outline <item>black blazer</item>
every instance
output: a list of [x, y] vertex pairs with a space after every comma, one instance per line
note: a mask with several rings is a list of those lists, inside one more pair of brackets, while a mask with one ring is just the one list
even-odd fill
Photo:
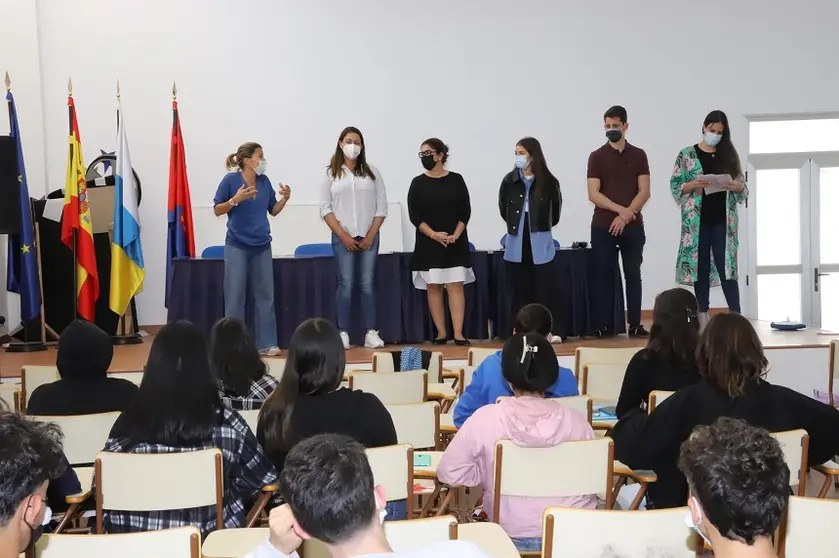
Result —
[[[538, 199], [534, 198], [537, 187], [537, 181], [533, 183], [530, 190], [529, 205], [530, 227], [532, 232], [548, 232], [559, 223], [562, 204], [562, 198], [559, 182], [555, 180], [553, 184], [539, 185], [540, 192]], [[507, 224], [507, 234], [517, 235], [522, 210], [524, 205], [525, 185], [521, 178], [519, 169], [515, 169], [504, 177], [499, 188], [499, 208], [500, 214]]]

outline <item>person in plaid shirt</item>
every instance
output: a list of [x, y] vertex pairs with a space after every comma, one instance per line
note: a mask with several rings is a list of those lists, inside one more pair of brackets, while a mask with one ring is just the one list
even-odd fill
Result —
[[216, 323], [210, 334], [210, 361], [213, 372], [218, 381], [220, 395], [225, 406], [235, 410], [259, 410], [267, 397], [279, 386], [279, 380], [268, 373], [267, 366], [260, 356], [249, 330], [243, 321], [233, 318], [223, 318]]
[[[224, 528], [243, 527], [250, 502], [254, 500], [263, 486], [276, 483], [278, 476], [274, 466], [264, 453], [255, 436], [238, 413], [223, 406], [218, 393], [217, 384], [210, 370], [205, 336], [197, 327], [185, 320], [163, 326], [152, 344], [143, 380], [135, 401], [115, 422], [104, 450], [108, 452], [149, 453], [164, 453], [216, 448], [222, 451], [224, 482]], [[190, 509], [147, 512], [105, 511], [104, 526], [107, 533], [138, 532], [193, 525], [200, 529], [203, 537], [217, 528], [217, 518], [214, 506]]]

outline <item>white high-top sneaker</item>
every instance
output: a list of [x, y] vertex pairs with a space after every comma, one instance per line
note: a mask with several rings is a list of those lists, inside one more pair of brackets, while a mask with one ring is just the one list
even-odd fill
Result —
[[351, 348], [349, 336], [347, 332], [341, 331], [340, 336], [343, 346], [345, 350], [349, 350]]
[[381, 348], [385, 346], [384, 342], [381, 338], [378, 331], [374, 330], [369, 330], [365, 337], [365, 348]]

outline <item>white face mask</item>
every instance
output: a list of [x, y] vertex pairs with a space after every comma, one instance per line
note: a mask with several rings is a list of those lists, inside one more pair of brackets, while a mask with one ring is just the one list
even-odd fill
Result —
[[359, 155], [361, 151], [361, 146], [354, 144], [344, 144], [342, 147], [343, 152], [345, 157], [350, 160], [355, 160]]
[[[685, 516], [685, 522], [688, 527], [695, 532], [700, 535], [703, 540], [710, 546], [712, 546], [710, 539], [705, 535], [693, 521], [692, 513], [691, 509], [688, 509]], [[702, 522], [701, 515], [700, 511], [700, 522]], [[694, 502], [698, 504], [694, 498]]]
[[267, 162], [265, 159], [261, 159], [257, 165], [254, 169], [254, 170], [257, 175], [261, 175], [265, 173], [267, 166]]
[[703, 135], [703, 139], [706, 144], [711, 147], [717, 146], [720, 142], [722, 138], [722, 134], [716, 134], [709, 131], [705, 131]]

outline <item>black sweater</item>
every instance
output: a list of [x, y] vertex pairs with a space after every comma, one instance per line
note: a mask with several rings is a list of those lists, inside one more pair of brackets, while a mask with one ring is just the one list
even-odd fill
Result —
[[619, 418], [631, 410], [639, 407], [648, 401], [650, 392], [655, 390], [676, 391], [684, 387], [697, 383], [701, 378], [696, 369], [695, 362], [685, 363], [676, 359], [668, 359], [645, 348], [634, 355], [627, 367], [616, 409], [616, 413]]
[[[396, 432], [391, 416], [385, 407], [375, 395], [356, 390], [342, 388], [326, 394], [309, 396], [302, 395], [295, 401], [292, 418], [292, 428], [298, 441], [320, 434], [340, 434], [350, 436], [368, 448], [395, 445], [397, 441]], [[278, 473], [282, 471], [287, 453], [266, 450], [266, 454], [274, 464]], [[258, 426], [257, 437], [262, 447], [266, 449], [265, 436], [261, 419]]]
[[112, 412], [122, 412], [132, 403], [139, 388], [135, 384], [127, 380], [119, 378], [109, 378], [104, 376], [88, 378], [66, 378], [37, 387], [29, 398], [27, 405], [27, 413], [33, 415], [66, 416]]
[[834, 457], [839, 451], [839, 410], [831, 407], [785, 387], [775, 386], [763, 381], [753, 381], [745, 387], [745, 395], [733, 398], [704, 379], [697, 384], [683, 388], [660, 404], [649, 417], [641, 408], [630, 411], [618, 423], [612, 433], [615, 446], [615, 458], [633, 468], [655, 470], [659, 480], [649, 486], [648, 498], [656, 508], [678, 507], [686, 505], [688, 488], [684, 477], [677, 467], [680, 446], [698, 425], [711, 425], [718, 417], [739, 418], [771, 432], [777, 432], [801, 428], [809, 433], [809, 464], [820, 464]]

